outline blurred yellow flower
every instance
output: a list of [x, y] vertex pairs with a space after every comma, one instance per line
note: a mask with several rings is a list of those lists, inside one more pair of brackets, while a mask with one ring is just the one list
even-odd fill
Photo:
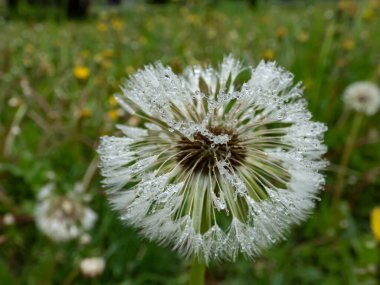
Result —
[[354, 49], [355, 45], [355, 42], [354, 41], [350, 39], [345, 39], [347, 40], [344, 40], [342, 44], [342, 48], [347, 51], [349, 51], [353, 49]]
[[86, 80], [89, 76], [90, 72], [89, 68], [82, 66], [76, 66], [74, 69], [74, 76], [79, 80]]
[[104, 58], [108, 58], [107, 59], [112, 57], [113, 55], [113, 50], [109, 48], [105, 48], [107, 49], [103, 50], [102, 55]]
[[377, 207], [373, 209], [371, 213], [371, 226], [374, 236], [379, 243], [380, 243], [380, 207]]
[[371, 9], [366, 9], [363, 13], [363, 19], [368, 22], [372, 20], [374, 18], [375, 14], [373, 10]]
[[298, 34], [297, 38], [298, 42], [302, 43], [306, 43], [309, 39], [309, 33], [304, 31], [302, 31], [302, 32]]
[[108, 100], [109, 105], [113, 107], [117, 105], [117, 102], [114, 96], [110, 96]]
[[117, 109], [113, 109], [115, 110], [110, 110], [108, 113], [108, 118], [112, 121], [116, 121], [117, 119], [120, 115], [120, 111]]
[[274, 57], [274, 51], [271, 49], [267, 49], [262, 53], [262, 57], [266, 60], [272, 60]]
[[276, 36], [277, 40], [281, 41], [286, 37], [288, 33], [288, 29], [286, 27], [282, 26], [281, 26], [276, 29]]
[[119, 31], [123, 30], [124, 26], [124, 24], [122, 20], [117, 18], [116, 18], [112, 20], [111, 23], [113, 29], [117, 31]]
[[79, 114], [81, 118], [86, 118], [90, 117], [91, 113], [91, 112], [88, 108], [84, 107], [80, 109], [80, 113]]
[[129, 75], [135, 72], [135, 70], [133, 66], [127, 66], [125, 70], [128, 75]]
[[108, 29], [107, 25], [103, 22], [99, 22], [97, 25], [97, 30], [102, 33], [106, 32]]

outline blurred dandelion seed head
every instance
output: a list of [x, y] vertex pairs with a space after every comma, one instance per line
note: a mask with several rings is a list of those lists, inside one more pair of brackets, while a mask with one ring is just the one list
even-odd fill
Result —
[[6, 213], [3, 217], [3, 224], [7, 226], [14, 225], [16, 221], [16, 220], [13, 214], [11, 213]]
[[378, 110], [380, 106], [380, 91], [378, 87], [374, 84], [370, 82], [362, 81], [360, 82], [355, 82], [349, 85], [344, 92], [343, 97], [344, 102], [349, 108], [367, 115], [374, 115]]
[[59, 242], [67, 241], [78, 237], [86, 230], [91, 229], [97, 218], [96, 213], [85, 205], [86, 196], [81, 197], [77, 190], [65, 195], [58, 195], [52, 192], [55, 190], [54, 184], [48, 184], [40, 191], [38, 203], [36, 205], [35, 212], [35, 216], [37, 227], [45, 234], [54, 241]]
[[103, 273], [103, 272], [105, 268], [105, 260], [101, 257], [93, 257], [91, 258], [87, 258], [83, 259], [80, 263], [80, 270], [84, 276], [88, 277], [93, 278]]
[[[218, 68], [195, 66], [186, 68], [183, 75], [174, 74], [171, 68], [158, 63], [148, 66], [132, 75], [126, 83], [122, 95], [116, 95], [117, 102], [130, 114], [141, 118], [140, 127], [117, 125], [124, 137], [103, 137], [98, 150], [101, 160], [101, 168], [105, 186], [109, 188], [109, 199], [114, 208], [120, 212], [123, 221], [140, 229], [143, 235], [164, 244], [169, 244], [186, 257], [194, 256], [207, 262], [220, 259], [235, 259], [239, 251], [249, 258], [259, 255], [263, 249], [284, 238], [291, 225], [305, 220], [310, 213], [324, 183], [324, 177], [318, 172], [328, 164], [320, 157], [327, 151], [322, 142], [326, 126], [320, 123], [311, 121], [311, 116], [302, 97], [302, 85], [293, 83], [293, 75], [272, 63], [261, 62], [256, 68], [246, 67], [229, 55], [223, 61]], [[238, 76], [243, 72], [250, 71], [250, 80], [242, 81]]]

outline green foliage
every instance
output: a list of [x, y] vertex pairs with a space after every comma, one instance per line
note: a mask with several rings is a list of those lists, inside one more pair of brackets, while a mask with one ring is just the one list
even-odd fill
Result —
[[[231, 2], [212, 6], [150, 5], [131, 6], [120, 12], [100, 12], [97, 18], [84, 22], [0, 22], [0, 216], [11, 212], [16, 218], [14, 225], [6, 225], [0, 220], [0, 279], [2, 284], [115, 284], [125, 285], [160, 284], [187, 284], [189, 263], [167, 249], [140, 238], [135, 230], [123, 226], [108, 205], [100, 183], [100, 176], [93, 170], [96, 163], [96, 148], [101, 135], [114, 133], [115, 122], [134, 124], [140, 123], [119, 109], [111, 97], [126, 77], [145, 64], [160, 60], [180, 73], [187, 64], [215, 64], [226, 54], [230, 53], [250, 64], [257, 64], [261, 58], [272, 59], [293, 72], [297, 81], [304, 81], [306, 96], [315, 119], [325, 122], [330, 128], [325, 139], [329, 147], [327, 158], [332, 162], [327, 172], [327, 185], [316, 211], [305, 224], [293, 228], [288, 240], [271, 248], [254, 262], [240, 258], [236, 263], [214, 264], [207, 271], [207, 284], [282, 284], [377, 284], [380, 250], [370, 232], [369, 212], [380, 200], [379, 160], [380, 154], [379, 114], [364, 119], [349, 164], [346, 186], [337, 211], [332, 212], [331, 201], [342, 152], [353, 121], [353, 112], [345, 110], [341, 98], [342, 91], [349, 83], [359, 80], [371, 80], [379, 85], [380, 71], [380, 34], [378, 30], [380, 23], [378, 1], [364, 1], [348, 7], [321, 4], [305, 7], [260, 5], [255, 11], [242, 1], [235, 3]], [[74, 241], [58, 244], [51, 241], [36, 229], [33, 219], [33, 212], [39, 190], [49, 182], [54, 182], [61, 192], [72, 192], [75, 182], [89, 182], [86, 191], [93, 196], [91, 207], [100, 215], [96, 225], [90, 232], [92, 239], [86, 246]], [[99, 277], [91, 279], [82, 276], [78, 267], [82, 258], [101, 255], [106, 261], [106, 271]]]

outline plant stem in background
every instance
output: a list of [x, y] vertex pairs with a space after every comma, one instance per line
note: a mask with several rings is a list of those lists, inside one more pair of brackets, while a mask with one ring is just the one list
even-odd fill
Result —
[[21, 122], [25, 115], [27, 111], [27, 107], [26, 104], [22, 104], [17, 110], [12, 122], [5, 140], [3, 152], [4, 157], [6, 157], [10, 155], [13, 147], [14, 140], [17, 134], [16, 130], [20, 127]]
[[204, 263], [199, 261], [198, 258], [194, 257], [192, 262], [190, 272], [189, 285], [203, 285], [205, 284], [204, 280], [205, 270], [205, 265]]
[[337, 181], [337, 185], [333, 195], [333, 206], [332, 204], [333, 211], [335, 211], [341, 198], [344, 186], [345, 186], [345, 180], [347, 172], [347, 168], [351, 155], [360, 127], [363, 117], [362, 113], [357, 113], [354, 118], [354, 121], [350, 132], [343, 152], [342, 159], [340, 164], [338, 176]]

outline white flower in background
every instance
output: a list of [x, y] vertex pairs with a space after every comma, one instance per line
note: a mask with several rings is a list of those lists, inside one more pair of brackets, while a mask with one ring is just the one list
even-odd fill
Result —
[[37, 227], [51, 239], [57, 242], [67, 241], [79, 237], [84, 231], [92, 228], [97, 218], [96, 212], [86, 206], [86, 196], [77, 188], [71, 192], [65, 195], [58, 195], [54, 192], [55, 188], [54, 184], [47, 184], [40, 192], [35, 210], [35, 218]]
[[103, 258], [99, 257], [94, 257], [90, 258], [86, 258], [81, 261], [80, 265], [80, 269], [83, 275], [87, 277], [91, 277], [92, 278], [102, 274], [105, 268], [105, 261]]
[[121, 219], [138, 228], [146, 237], [171, 245], [185, 256], [194, 256], [207, 262], [216, 259], [234, 259], [240, 251], [248, 257], [256, 256], [265, 248], [277, 241], [285, 238], [284, 232], [294, 223], [298, 223], [307, 218], [313, 207], [319, 191], [324, 183], [324, 177], [318, 172], [327, 165], [320, 157], [327, 149], [322, 143], [323, 134], [327, 129], [323, 124], [310, 121], [311, 115], [307, 110], [300, 83], [293, 86], [293, 75], [271, 63], [262, 62], [255, 68], [246, 68], [250, 73], [250, 79], [240, 86], [236, 79], [243, 70], [241, 63], [227, 56], [217, 70], [198, 66], [187, 68], [183, 76], [175, 75], [171, 69], [158, 63], [139, 71], [126, 82], [123, 94], [115, 97], [128, 112], [144, 119], [146, 124], [141, 128], [117, 125], [124, 137], [103, 137], [98, 151], [100, 155], [102, 172], [112, 205], [121, 213]]
[[81, 245], [86, 245], [90, 243], [92, 239], [90, 235], [86, 233], [84, 234], [82, 234], [79, 239]]
[[343, 95], [343, 100], [348, 107], [362, 113], [364, 113], [367, 115], [374, 115], [378, 110], [380, 106], [380, 91], [378, 87], [373, 83], [369, 82], [361, 81], [363, 82], [356, 82], [349, 85], [346, 89]]
[[14, 225], [16, 220], [15, 219], [14, 215], [11, 213], [6, 213], [3, 217], [3, 224], [7, 226]]

